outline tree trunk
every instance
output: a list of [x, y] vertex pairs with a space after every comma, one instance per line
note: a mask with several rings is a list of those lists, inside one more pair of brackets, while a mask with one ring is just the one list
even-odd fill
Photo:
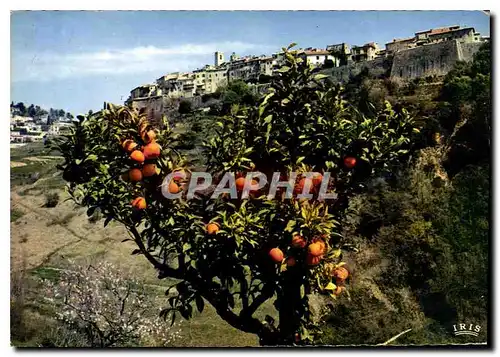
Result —
[[304, 305], [301, 296], [300, 289], [304, 282], [301, 269], [290, 269], [283, 274], [282, 285], [282, 291], [278, 294], [279, 304], [279, 344], [284, 345], [292, 345], [296, 340], [296, 335], [299, 331], [301, 323], [301, 319], [304, 313]]

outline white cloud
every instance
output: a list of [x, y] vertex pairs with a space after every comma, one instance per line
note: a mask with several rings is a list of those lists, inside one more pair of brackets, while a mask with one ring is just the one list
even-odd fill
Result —
[[273, 48], [269, 46], [238, 42], [223, 42], [221, 43], [191, 44], [169, 47], [161, 47], [149, 46], [124, 49], [93, 52], [71, 53], [67, 54], [48, 52], [32, 54], [28, 53], [15, 53], [12, 59], [11, 70], [11, 78], [13, 82], [26, 81], [47, 81], [58, 79], [99, 75], [115, 75], [151, 72], [158, 77], [168, 72], [183, 71], [201, 67], [206, 64], [207, 60], [213, 63], [213, 52], [222, 51], [228, 55], [232, 52], [261, 54], [261, 52], [269, 53]]

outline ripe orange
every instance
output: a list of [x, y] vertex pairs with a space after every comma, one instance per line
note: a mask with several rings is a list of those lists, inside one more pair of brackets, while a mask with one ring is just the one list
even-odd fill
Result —
[[144, 154], [140, 151], [139, 150], [135, 150], [131, 153], [130, 158], [133, 160], [137, 162], [142, 163], [144, 162], [145, 158]]
[[323, 256], [314, 256], [310, 254], [308, 254], [306, 258], [306, 263], [309, 265], [318, 265], [322, 257]]
[[241, 192], [243, 189], [246, 181], [245, 177], [238, 177], [235, 182], [237, 190]]
[[310, 244], [308, 248], [309, 254], [316, 257], [322, 255], [324, 252], [324, 246], [321, 245], [321, 243], [317, 242]]
[[143, 148], [143, 152], [146, 159], [152, 159], [156, 158], [160, 156], [160, 152], [161, 148], [157, 143], [153, 142], [148, 144]]
[[219, 230], [220, 229], [219, 224], [218, 224], [214, 222], [210, 222], [212, 223], [207, 224], [206, 229], [208, 234], [211, 235], [216, 234]]
[[274, 248], [270, 250], [269, 254], [272, 260], [277, 263], [281, 263], [283, 261], [284, 257], [284, 255], [280, 248]]
[[174, 182], [172, 180], [169, 184], [168, 189], [169, 192], [173, 194], [175, 194], [179, 192], [180, 191], [180, 187]]
[[314, 238], [313, 238], [312, 242], [315, 243], [319, 244], [321, 251], [324, 253], [326, 249], [326, 244], [324, 240], [318, 237]]
[[352, 169], [356, 164], [356, 158], [352, 157], [346, 157], [344, 160], [344, 164], [347, 168]]
[[317, 186], [321, 185], [321, 183], [323, 179], [323, 175], [321, 173], [317, 172], [313, 174], [313, 176], [312, 181], [313, 185]]
[[134, 208], [139, 209], [141, 210], [146, 208], [146, 200], [142, 197], [138, 197], [131, 201], [133, 202], [131, 203]]
[[129, 139], [126, 140], [122, 142], [122, 147], [125, 151], [130, 152], [132, 152], [137, 146], [137, 145], [133, 140]]
[[349, 277], [349, 272], [346, 268], [342, 267], [339, 267], [333, 271], [332, 276], [334, 276], [338, 282], [342, 282], [347, 279], [348, 275]]
[[135, 168], [129, 171], [129, 177], [130, 181], [135, 182], [141, 181], [143, 177], [141, 170]]
[[305, 239], [302, 236], [298, 235], [294, 235], [292, 239], [292, 246], [296, 248], [303, 248], [305, 247], [307, 243]]
[[156, 165], [154, 164], [145, 164], [142, 169], [142, 173], [144, 177], [148, 177], [152, 176], [156, 174]]
[[286, 261], [287, 265], [287, 266], [291, 267], [295, 266], [296, 262], [295, 258], [293, 257], [288, 257]]
[[294, 189], [294, 193], [297, 194], [301, 194], [304, 188], [306, 180], [307, 179], [303, 178], [295, 185]]

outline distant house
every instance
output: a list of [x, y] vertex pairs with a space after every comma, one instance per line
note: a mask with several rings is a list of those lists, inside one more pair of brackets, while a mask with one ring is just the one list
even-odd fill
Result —
[[305, 60], [307, 64], [311, 64], [314, 66], [320, 66], [324, 64], [328, 60], [333, 61], [335, 67], [339, 66], [340, 61], [339, 58], [332, 56], [331, 52], [323, 49], [318, 49], [308, 48], [298, 53], [300, 57]]
[[366, 44], [362, 46], [353, 46], [351, 50], [351, 58], [353, 62], [357, 62], [370, 61], [376, 58], [379, 51], [380, 50], [377, 44], [377, 43], [372, 42]]
[[472, 42], [482, 42], [484, 41], [480, 34], [476, 32], [473, 27], [462, 28], [456, 24], [455, 26], [443, 27], [418, 32], [417, 31], [413, 37], [402, 39], [394, 39], [393, 41], [386, 44], [386, 50], [389, 55], [399, 51], [413, 48], [429, 44], [433, 44], [453, 40], [457, 40], [461, 42], [471, 43]]

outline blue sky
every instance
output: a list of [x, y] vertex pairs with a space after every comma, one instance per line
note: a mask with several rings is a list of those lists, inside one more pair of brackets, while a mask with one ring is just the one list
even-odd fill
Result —
[[109, 11], [102, 12], [80, 11], [44, 11], [28, 12], [18, 11], [11, 14], [11, 100], [37, 104], [45, 108], [61, 108], [77, 114], [100, 109], [104, 101], [122, 103], [136, 86], [151, 82], [168, 72], [192, 70], [213, 62], [213, 51], [220, 50], [228, 55], [233, 51], [240, 55], [273, 53], [292, 42], [298, 43], [299, 47], [324, 47], [329, 44], [345, 42], [351, 45], [359, 45], [373, 41], [382, 46], [394, 38], [408, 37], [421, 30], [450, 25], [472, 26], [484, 36], [490, 33], [489, 17], [482, 12], [458, 11], [258, 11], [155, 11], [133, 12]]

